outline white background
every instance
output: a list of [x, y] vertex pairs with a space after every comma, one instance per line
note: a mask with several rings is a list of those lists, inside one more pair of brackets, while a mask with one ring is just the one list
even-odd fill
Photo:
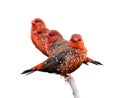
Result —
[[0, 98], [73, 98], [73, 96], [69, 85], [65, 83], [64, 78], [62, 78], [58, 75], [39, 72], [34, 73], [28, 76], [20, 75], [21, 72], [41, 62], [47, 58], [35, 48], [30, 38], [30, 32], [31, 26], [30, 21], [37, 17], [38, 17], [44, 20], [48, 28], [57, 30], [63, 35], [65, 39], [69, 40], [70, 36], [75, 33], [78, 33], [82, 35], [86, 46], [88, 50], [88, 56], [94, 59], [102, 62], [105, 66], [96, 66], [90, 63], [89, 66], [83, 64], [79, 69], [72, 74], [74, 77], [80, 93], [81, 98], [120, 98], [120, 37], [120, 0], [58, 0], [1, 0], [0, 3]]

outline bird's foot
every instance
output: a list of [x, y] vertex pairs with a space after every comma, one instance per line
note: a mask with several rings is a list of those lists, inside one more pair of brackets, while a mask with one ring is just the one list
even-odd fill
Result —
[[70, 79], [74, 79], [71, 74], [67, 73], [65, 78], [65, 82], [69, 80]]

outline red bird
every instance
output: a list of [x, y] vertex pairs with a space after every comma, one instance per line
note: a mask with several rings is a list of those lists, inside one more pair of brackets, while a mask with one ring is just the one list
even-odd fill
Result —
[[37, 27], [41, 27], [46, 28], [46, 25], [43, 20], [39, 18], [34, 18], [36, 19], [32, 20], [31, 24], [32, 22], [32, 26], [33, 25], [37, 26], [35, 28], [31, 28], [35, 30]]
[[82, 39], [81, 35], [77, 34], [73, 34], [75, 35], [72, 35], [70, 41], [69, 41], [65, 44], [55, 49], [55, 51], [51, 54], [52, 55], [48, 57], [48, 59], [41, 63], [36, 66], [24, 71], [25, 72], [20, 73], [23, 74], [29, 74], [36, 71], [40, 71], [44, 72], [53, 73], [59, 74], [64, 76], [68, 76], [67, 74], [71, 73], [78, 69], [84, 61], [86, 57], [87, 53], [87, 51], [84, 45], [84, 43]]
[[[58, 31], [54, 30], [50, 30], [46, 35], [47, 38], [45, 42], [45, 48], [47, 52], [48, 56], [50, 56], [55, 50], [57, 48], [62, 45], [66, 44], [68, 41], [63, 38], [63, 37]], [[92, 63], [96, 65], [103, 65], [99, 62], [91, 59], [92, 58], [86, 57], [84, 61], [84, 64], [88, 65], [88, 62]]]
[[40, 19], [39, 18], [35, 18], [31, 23], [32, 23], [31, 32], [31, 39], [33, 43], [36, 47], [36, 48], [40, 50], [43, 54], [48, 56], [45, 50], [45, 34], [49, 31], [46, 27], [45, 23]]
[[46, 39], [45, 44], [45, 48], [47, 52], [48, 56], [50, 56], [55, 50], [56, 49], [60, 46], [66, 44], [68, 41], [63, 38], [63, 37], [58, 31], [54, 30], [50, 30], [46, 35], [45, 33]]

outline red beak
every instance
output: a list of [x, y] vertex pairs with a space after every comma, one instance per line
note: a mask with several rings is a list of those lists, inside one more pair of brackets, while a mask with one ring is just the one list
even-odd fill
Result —
[[46, 32], [45, 37], [47, 37], [48, 39], [49, 35], [48, 32], [47, 34]]
[[32, 19], [31, 24], [34, 24], [35, 26], [35, 21], [33, 20]]
[[74, 41], [77, 42], [78, 40], [78, 38], [74, 38]]
[[37, 34], [37, 31], [34, 31], [33, 34]]

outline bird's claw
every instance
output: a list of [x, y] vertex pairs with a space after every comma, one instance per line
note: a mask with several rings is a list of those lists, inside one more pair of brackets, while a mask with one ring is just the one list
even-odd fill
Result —
[[71, 74], [67, 73], [65, 78], [65, 82], [69, 80], [70, 79], [74, 79]]

